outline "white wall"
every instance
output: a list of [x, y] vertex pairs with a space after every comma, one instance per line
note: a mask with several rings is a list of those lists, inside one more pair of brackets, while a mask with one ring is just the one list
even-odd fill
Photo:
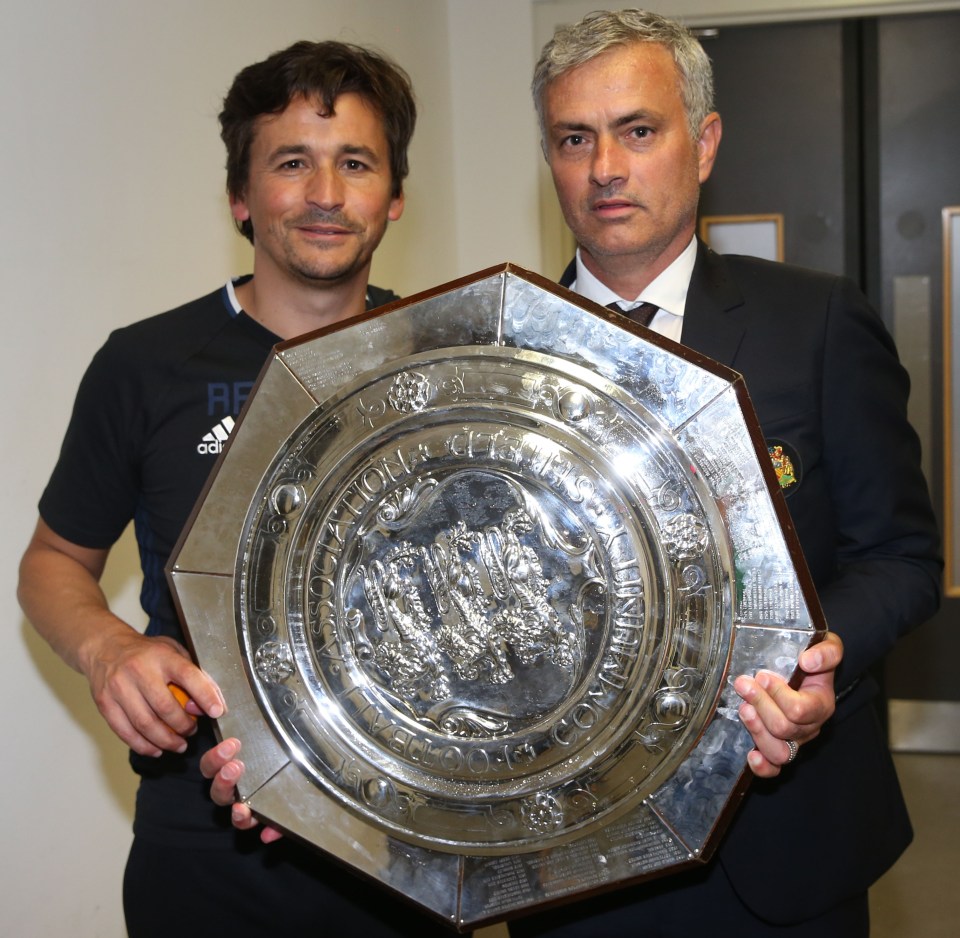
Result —
[[449, 7], [453, 108], [451, 130], [453, 142], [458, 258], [463, 274], [508, 261], [539, 271], [541, 264], [537, 207], [538, 139], [528, 92], [533, 56], [532, 17], [528, 3], [516, 0], [451, 0]]
[[[3, 286], [2, 440], [0, 491], [8, 492], [0, 537], [0, 594], [11, 630], [0, 693], [0, 710], [7, 726], [0, 789], [7, 846], [0, 861], [0, 934], [25, 938], [121, 936], [120, 877], [128, 842], [134, 784], [122, 745], [103, 727], [81, 678], [66, 669], [26, 625], [14, 599], [16, 565], [34, 524], [36, 500], [52, 467], [82, 369], [110, 329], [198, 295], [249, 267], [249, 254], [228, 220], [216, 116], [222, 96], [236, 70], [299, 38], [341, 38], [380, 46], [411, 71], [422, 112], [412, 150], [406, 213], [390, 230], [375, 262], [373, 280], [407, 294], [507, 259], [555, 275], [562, 253], [540, 238], [537, 187], [541, 164], [527, 86], [543, 29], [599, 5], [568, 0], [276, 0], [169, 0], [159, 5], [122, 0], [37, 0], [32, 5], [5, 0], [0, 10], [0, 200], [0, 282]], [[663, 13], [733, 18], [803, 11], [839, 4], [701, 1], [658, 4]], [[138, 623], [136, 562], [127, 539], [112, 555], [105, 583], [122, 611]], [[867, 12], [884, 4], [845, 4]]]

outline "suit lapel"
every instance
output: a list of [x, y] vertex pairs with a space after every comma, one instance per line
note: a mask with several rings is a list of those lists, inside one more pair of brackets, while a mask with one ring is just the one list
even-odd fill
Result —
[[746, 327], [746, 312], [742, 295], [728, 274], [726, 264], [721, 257], [698, 241], [698, 253], [687, 296], [681, 339], [683, 344], [706, 355], [723, 364], [733, 367]]

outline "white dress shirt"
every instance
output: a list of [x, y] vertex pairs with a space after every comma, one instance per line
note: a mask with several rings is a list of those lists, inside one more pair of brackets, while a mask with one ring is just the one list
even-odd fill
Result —
[[579, 248], [576, 255], [576, 278], [569, 288], [603, 306], [617, 301], [626, 312], [646, 301], [660, 307], [650, 324], [649, 328], [675, 341], [680, 342], [687, 294], [696, 258], [696, 239], [692, 237], [690, 243], [676, 259], [636, 297], [628, 298], [619, 296], [592, 274], [582, 262]]

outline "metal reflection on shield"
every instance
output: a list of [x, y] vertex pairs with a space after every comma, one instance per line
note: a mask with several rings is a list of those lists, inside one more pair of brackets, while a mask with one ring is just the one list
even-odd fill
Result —
[[513, 267], [505, 265], [276, 349], [170, 567], [173, 586], [198, 662], [221, 684], [231, 708], [218, 729], [243, 738], [246, 769], [241, 794], [256, 812], [463, 930], [552, 902], [699, 862], [709, 856], [743, 784], [749, 737], [739, 723], [729, 676], [763, 667], [788, 676], [822, 621], [798, 553], [777, 519], [782, 510], [740, 376]]

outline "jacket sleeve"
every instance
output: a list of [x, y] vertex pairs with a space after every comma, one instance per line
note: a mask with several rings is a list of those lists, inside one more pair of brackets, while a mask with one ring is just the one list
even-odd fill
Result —
[[861, 292], [849, 280], [839, 279], [830, 297], [826, 316], [821, 379], [822, 463], [832, 508], [835, 568], [831, 576], [820, 588], [820, 598], [828, 624], [845, 641], [845, 657], [837, 678], [837, 689], [843, 689], [890, 651], [898, 638], [930, 617], [939, 606], [942, 565], [938, 532], [921, 466], [919, 441], [907, 419], [909, 379], [898, 360], [893, 341]]

